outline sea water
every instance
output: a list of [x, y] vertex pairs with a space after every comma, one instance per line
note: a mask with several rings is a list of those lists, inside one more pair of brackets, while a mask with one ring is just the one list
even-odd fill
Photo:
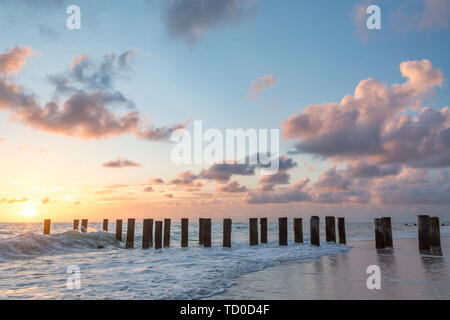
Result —
[[[236, 284], [241, 276], [286, 262], [317, 258], [327, 255], [336, 255], [351, 249], [351, 241], [373, 240], [373, 225], [369, 223], [346, 223], [348, 246], [325, 242], [323, 233], [321, 247], [314, 247], [309, 244], [309, 225], [304, 223], [304, 244], [293, 244], [292, 224], [289, 225], [289, 242], [287, 247], [278, 247], [278, 223], [269, 221], [268, 232], [269, 243], [251, 247], [248, 244], [248, 223], [233, 223], [232, 234], [232, 248], [222, 248], [222, 223], [212, 223], [212, 248], [203, 248], [198, 245], [198, 223], [189, 223], [189, 248], [180, 248], [180, 224], [175, 222], [171, 226], [171, 247], [158, 250], [141, 250], [142, 234], [142, 223], [136, 223], [134, 249], [125, 249], [123, 242], [116, 241], [114, 232], [101, 232], [102, 223], [89, 223], [89, 233], [72, 232], [72, 223], [52, 223], [50, 235], [42, 235], [43, 223], [0, 223], [0, 299], [196, 299], [212, 297], [225, 292], [229, 288]], [[393, 238], [417, 238], [417, 226], [408, 226], [403, 223], [393, 223]], [[77, 289], [66, 285], [75, 267], [80, 273], [80, 288]], [[450, 235], [450, 227], [441, 227], [442, 236]], [[109, 230], [115, 230], [115, 223], [109, 223]], [[123, 239], [127, 238], [125, 222]], [[322, 232], [325, 226], [321, 225]]]

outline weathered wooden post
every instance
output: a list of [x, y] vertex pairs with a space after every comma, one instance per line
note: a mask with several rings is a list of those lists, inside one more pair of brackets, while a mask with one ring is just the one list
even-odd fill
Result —
[[346, 244], [346, 239], [345, 222], [345, 218], [343, 217], [339, 217], [338, 220], [338, 225], [339, 243], [342, 244]]
[[135, 220], [134, 218], [130, 218], [129, 220], [128, 218], [127, 231], [126, 248], [133, 248], [134, 246], [134, 242], [135, 224]]
[[261, 218], [260, 221], [260, 225], [261, 239], [261, 243], [267, 243], [267, 218]]
[[257, 245], [258, 245], [258, 225], [257, 223], [258, 219], [256, 218], [250, 218], [249, 221], [249, 238], [250, 246]]
[[116, 239], [121, 242], [122, 240], [122, 221], [121, 219], [117, 219], [116, 222]]
[[86, 233], [88, 229], [88, 219], [82, 219], [81, 231], [84, 233]]
[[155, 249], [161, 249], [162, 247], [162, 238], [163, 222], [161, 221], [156, 221], [155, 224]]
[[420, 254], [430, 255], [431, 244], [430, 233], [431, 233], [430, 218], [428, 215], [419, 215], [418, 218], [418, 230], [419, 244], [419, 248]]
[[283, 218], [279, 218], [279, 245], [282, 246], [287, 246], [288, 242], [288, 235], [287, 222], [288, 222], [286, 217], [281, 217]]
[[310, 234], [311, 244], [313, 245], [320, 246], [320, 220], [318, 216], [312, 216], [310, 219]]
[[203, 245], [204, 233], [204, 218], [199, 218], [199, 245]]
[[46, 235], [50, 234], [50, 230], [51, 220], [49, 219], [45, 219], [44, 221], [44, 225], [43, 234]]
[[232, 220], [230, 219], [224, 219], [223, 222], [223, 247], [231, 247], [231, 240], [232, 224]]
[[442, 253], [440, 237], [440, 229], [439, 218], [437, 217], [432, 217], [430, 218], [431, 232], [431, 254], [436, 256], [440, 256], [444, 255]]
[[103, 232], [108, 232], [108, 219], [103, 219]]
[[74, 219], [73, 224], [73, 230], [78, 230], [79, 228], [79, 219]]
[[204, 233], [203, 244], [205, 248], [207, 247], [211, 247], [211, 220], [209, 217], [208, 219], [204, 219], [204, 223], [203, 221], [204, 227], [203, 225]]
[[166, 247], [170, 247], [170, 237], [171, 223], [171, 219], [164, 219], [164, 239], [163, 246]]
[[385, 247], [384, 231], [383, 226], [383, 222], [381, 218], [375, 218], [374, 221], [375, 235], [375, 239], [376, 249], [384, 249]]
[[302, 218], [294, 218], [293, 222], [294, 234], [294, 239], [295, 243], [303, 243], [303, 233], [302, 222]]
[[390, 217], [382, 217], [383, 227], [384, 237], [385, 247], [388, 248], [393, 248], [392, 226], [392, 225]]
[[329, 242], [336, 242], [336, 234], [335, 217], [333, 216], [327, 216], [325, 217], [326, 231], [326, 241]]
[[143, 249], [147, 249], [153, 246], [153, 219], [144, 219], [143, 222], [143, 230], [142, 243], [142, 247]]
[[188, 232], [189, 222], [187, 218], [182, 218], [181, 221], [181, 247], [188, 247]]

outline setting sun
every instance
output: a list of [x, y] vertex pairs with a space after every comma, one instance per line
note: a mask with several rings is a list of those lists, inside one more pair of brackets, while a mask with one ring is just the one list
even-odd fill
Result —
[[35, 208], [28, 206], [26, 207], [25, 207], [21, 213], [21, 215], [25, 216], [26, 217], [31, 217], [36, 216], [37, 212], [36, 212]]

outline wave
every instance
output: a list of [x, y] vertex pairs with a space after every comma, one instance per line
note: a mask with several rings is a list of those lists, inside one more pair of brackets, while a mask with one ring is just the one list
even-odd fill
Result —
[[82, 233], [75, 231], [70, 231], [57, 234], [47, 235], [38, 235], [32, 232], [28, 232], [18, 235], [11, 239], [0, 241], [0, 261], [17, 258], [24, 258], [48, 254], [59, 254], [77, 251], [97, 250], [99, 245], [105, 248], [120, 248], [120, 243], [115, 238], [114, 234], [96, 231], [92, 228], [89, 233]]

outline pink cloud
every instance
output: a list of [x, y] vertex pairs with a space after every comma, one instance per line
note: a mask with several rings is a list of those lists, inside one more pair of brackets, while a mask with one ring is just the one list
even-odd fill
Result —
[[271, 75], [266, 74], [265, 76], [259, 77], [254, 80], [253, 81], [250, 86], [251, 91], [251, 95], [254, 99], [259, 97], [261, 92], [268, 89], [268, 88], [272, 87], [276, 84], [277, 80], [276, 78]]
[[116, 168], [135, 167], [140, 167], [141, 165], [139, 163], [122, 158], [119, 158], [119, 157], [114, 160], [109, 161], [102, 164], [103, 167], [108, 168]]
[[36, 54], [34, 50], [28, 47], [22, 46], [16, 46], [9, 51], [0, 55], [0, 74], [9, 74], [16, 73], [20, 72], [26, 63], [26, 57]]

